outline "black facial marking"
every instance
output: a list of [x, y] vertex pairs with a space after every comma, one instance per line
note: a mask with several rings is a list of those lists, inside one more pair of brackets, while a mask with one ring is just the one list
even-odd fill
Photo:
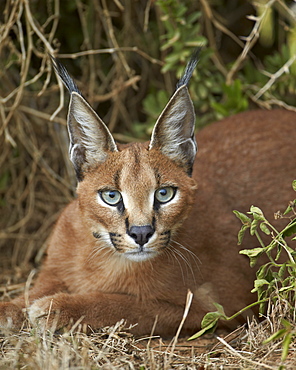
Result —
[[97, 239], [101, 238], [101, 234], [97, 233], [98, 232], [93, 232], [93, 236]]
[[126, 229], [126, 233], [128, 233], [129, 229], [129, 222], [127, 217], [125, 220]]
[[160, 187], [161, 181], [161, 176], [157, 168], [155, 170], [154, 168], [154, 173], [157, 184], [157, 187]]
[[122, 237], [122, 235], [117, 233], [110, 232], [109, 235], [112, 237], [120, 237], [118, 238]]
[[170, 230], [163, 232], [160, 234], [159, 240], [162, 244], [162, 247], [166, 247], [169, 243], [170, 242], [171, 234]]
[[152, 227], [155, 231], [155, 227], [156, 221], [155, 217], [153, 217], [152, 222]]
[[123, 201], [122, 201], [118, 203], [117, 208], [120, 213], [123, 214], [125, 210], [125, 207]]
[[110, 239], [113, 245], [117, 251], [121, 251], [123, 249], [121, 248], [120, 247], [120, 243], [122, 235], [120, 234], [115, 233], [111, 232], [109, 233]]
[[116, 189], [119, 189], [119, 182], [120, 176], [120, 172], [118, 169], [118, 172], [117, 170], [113, 176], [113, 178], [114, 184]]
[[157, 211], [160, 209], [161, 203], [155, 199], [154, 201], [153, 208], [156, 212]]

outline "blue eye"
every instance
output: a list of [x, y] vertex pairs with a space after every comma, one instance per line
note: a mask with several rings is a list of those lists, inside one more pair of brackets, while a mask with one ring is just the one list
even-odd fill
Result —
[[107, 190], [103, 191], [100, 191], [99, 193], [103, 201], [109, 205], [114, 206], [115, 206], [121, 202], [122, 198], [122, 196], [120, 192], [116, 190]]
[[155, 197], [158, 202], [162, 203], [166, 203], [173, 199], [174, 196], [176, 192], [176, 189], [168, 186], [169, 187], [166, 187], [160, 188], [155, 191]]

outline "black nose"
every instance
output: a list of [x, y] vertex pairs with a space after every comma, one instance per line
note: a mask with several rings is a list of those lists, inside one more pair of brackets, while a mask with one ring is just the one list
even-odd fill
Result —
[[141, 246], [142, 246], [148, 242], [151, 237], [154, 233], [155, 230], [154, 229], [151, 225], [146, 225], [142, 226], [133, 226], [129, 229], [128, 233], [135, 241], [135, 242]]

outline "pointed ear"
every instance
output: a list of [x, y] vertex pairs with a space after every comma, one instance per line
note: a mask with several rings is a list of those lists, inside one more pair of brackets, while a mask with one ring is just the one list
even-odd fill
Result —
[[82, 181], [84, 172], [96, 165], [105, 161], [109, 152], [117, 151], [117, 147], [111, 134], [107, 127], [104, 123], [83, 97], [78, 92], [72, 92], [69, 106], [68, 117], [68, 128], [70, 139], [70, 145], [69, 150], [70, 154], [70, 158], [74, 166], [78, 180]]
[[190, 177], [191, 175], [194, 161], [197, 150], [197, 146], [194, 135], [195, 121], [195, 114], [193, 104], [188, 91], [187, 86], [199, 59], [201, 48], [196, 48], [191, 57], [186, 67], [183, 75], [177, 85], [177, 89], [158, 119], [153, 130], [149, 149], [155, 148], [159, 150], [165, 155], [183, 167]]
[[194, 135], [195, 119], [195, 114], [193, 105], [186, 85], [183, 85], [178, 88], [170, 100], [158, 119], [153, 130], [149, 149], [157, 148], [165, 155], [183, 167], [188, 174], [191, 175], [193, 164], [197, 150], [197, 146]]
[[70, 158], [73, 163], [78, 181], [82, 181], [84, 176], [84, 172], [96, 165], [105, 161], [109, 152], [117, 151], [117, 147], [113, 138], [110, 132], [105, 124], [82, 96], [76, 84], [70, 76], [64, 66], [54, 57], [50, 55], [55, 70], [57, 74], [69, 91], [71, 96], [68, 113], [68, 128], [70, 139], [70, 145], [69, 150], [70, 154]]

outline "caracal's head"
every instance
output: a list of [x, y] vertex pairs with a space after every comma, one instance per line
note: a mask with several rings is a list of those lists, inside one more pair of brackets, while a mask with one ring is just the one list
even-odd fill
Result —
[[195, 115], [193, 105], [188, 92], [187, 85], [197, 62], [197, 55], [194, 55], [188, 65], [183, 76], [178, 84], [175, 92], [155, 124], [150, 143], [125, 145], [117, 145], [107, 127], [83, 97], [63, 66], [55, 59], [54, 64], [56, 70], [71, 94], [68, 117], [68, 127], [70, 139], [70, 158], [73, 163], [78, 181], [77, 189], [79, 204], [87, 231], [96, 242], [96, 246], [109, 249], [131, 261], [143, 261], [153, 258], [168, 248], [176, 231], [187, 216], [194, 199], [194, 191], [196, 187], [191, 175], [197, 148], [194, 136]]

